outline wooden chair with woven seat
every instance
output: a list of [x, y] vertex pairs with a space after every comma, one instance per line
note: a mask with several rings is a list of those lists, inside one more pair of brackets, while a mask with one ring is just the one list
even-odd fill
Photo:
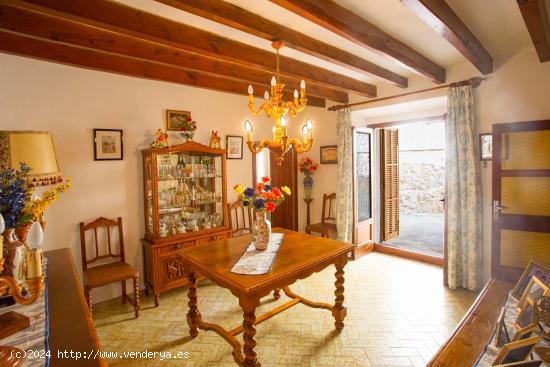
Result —
[[[244, 206], [240, 200], [238, 200], [232, 204], [227, 204], [229, 220], [229, 227], [232, 228], [232, 237], [236, 237], [251, 233], [252, 215], [252, 211], [250, 206]], [[236, 220], [233, 223], [233, 218]]]
[[[139, 273], [135, 268], [125, 262], [124, 243], [121, 216], [116, 220], [100, 217], [87, 224], [80, 223], [81, 253], [82, 257], [84, 292], [91, 313], [92, 305], [91, 293], [92, 289], [117, 282], [121, 282], [122, 292], [121, 298], [123, 305], [127, 301], [134, 306], [135, 316], [138, 319], [140, 310], [139, 295]], [[86, 232], [90, 230], [94, 232], [94, 244], [95, 256], [89, 260], [87, 259]], [[114, 253], [111, 238], [111, 227], [118, 227], [119, 249], [119, 253]], [[106, 233], [107, 245], [107, 251], [100, 252], [100, 242], [98, 236], [98, 229], [104, 229]], [[134, 299], [130, 298], [126, 293], [126, 280], [133, 279]], [[101, 262], [101, 264], [90, 267], [89, 265], [96, 262]], [[104, 263], [110, 259], [116, 259], [116, 261]]]
[[331, 216], [335, 205], [332, 204], [335, 202], [336, 197], [336, 193], [332, 193], [330, 194], [324, 194], [323, 197], [322, 213], [321, 222], [314, 224], [306, 225], [305, 230], [307, 234], [311, 234], [311, 232], [318, 233], [323, 237], [327, 238], [331, 238], [334, 233], [337, 233], [337, 229], [334, 216]]

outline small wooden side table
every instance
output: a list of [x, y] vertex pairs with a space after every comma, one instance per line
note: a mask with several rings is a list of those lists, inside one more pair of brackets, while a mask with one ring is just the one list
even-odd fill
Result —
[[312, 198], [308, 199], [304, 199], [306, 198], [303, 199], [306, 204], [306, 226], [310, 225], [311, 224], [310, 215], [310, 207], [311, 203], [313, 200]]

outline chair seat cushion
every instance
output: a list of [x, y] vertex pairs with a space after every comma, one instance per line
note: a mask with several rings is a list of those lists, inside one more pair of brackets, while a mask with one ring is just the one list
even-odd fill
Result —
[[335, 223], [331, 223], [325, 222], [326, 223], [321, 223], [311, 224], [306, 226], [306, 231], [316, 232], [321, 233], [333, 233], [337, 232], [336, 224]]
[[88, 268], [84, 273], [84, 285], [89, 288], [93, 288], [132, 278], [137, 278], [139, 275], [138, 271], [128, 264], [124, 262], [115, 262]]

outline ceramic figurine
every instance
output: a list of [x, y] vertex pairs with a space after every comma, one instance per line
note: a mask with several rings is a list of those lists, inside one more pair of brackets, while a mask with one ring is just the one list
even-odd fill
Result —
[[160, 234], [162, 237], [166, 237], [168, 234], [168, 228], [166, 224], [165, 223], [161, 223], [160, 226]]
[[185, 225], [183, 223], [180, 223], [177, 225], [177, 229], [178, 233], [182, 234], [187, 232], [186, 229]]
[[154, 148], [167, 148], [168, 146], [168, 136], [167, 132], [162, 130], [163, 129], [158, 129], [155, 134], [155, 139], [151, 144], [150, 146]]
[[218, 132], [214, 130], [212, 130], [209, 145], [209, 147], [214, 148], [221, 149], [220, 137]]

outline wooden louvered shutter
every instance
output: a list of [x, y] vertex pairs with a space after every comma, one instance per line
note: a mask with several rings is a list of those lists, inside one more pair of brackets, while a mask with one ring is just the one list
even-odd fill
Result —
[[398, 133], [397, 129], [381, 129], [381, 175], [382, 191], [381, 189], [382, 198], [381, 202], [382, 208], [382, 240], [389, 240], [399, 235], [399, 163], [398, 140]]

